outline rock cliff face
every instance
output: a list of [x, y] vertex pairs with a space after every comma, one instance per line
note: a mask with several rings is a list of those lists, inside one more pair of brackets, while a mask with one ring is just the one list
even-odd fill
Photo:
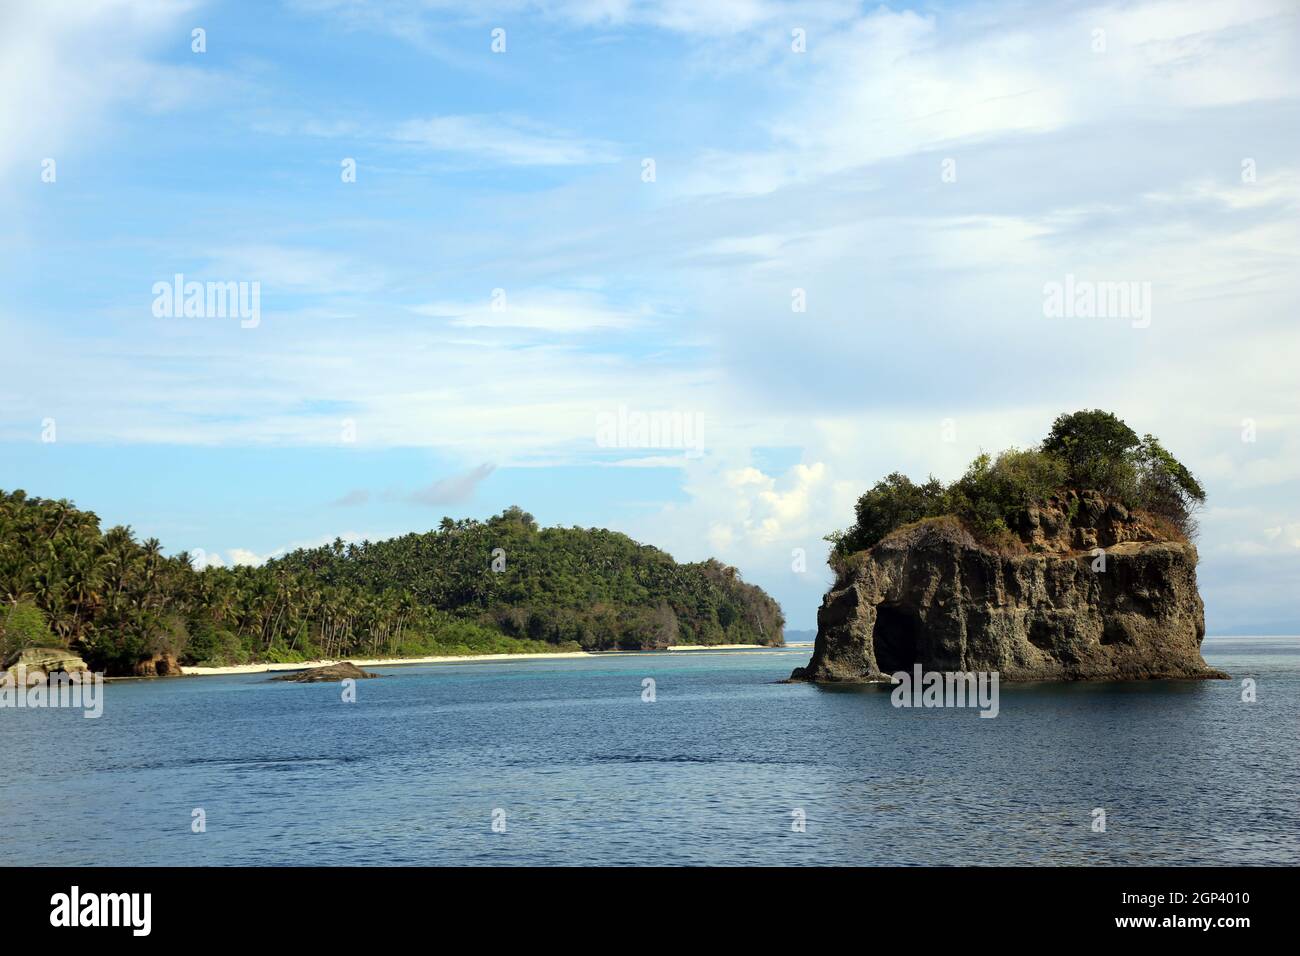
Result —
[[[1092, 493], [1068, 494], [1024, 513], [1012, 546], [995, 550], [977, 543], [956, 519], [931, 519], [896, 530], [869, 550], [852, 558], [822, 602], [813, 657], [807, 667], [794, 670], [792, 680], [876, 682], [917, 663], [932, 671], [998, 671], [1002, 680], [1119, 680], [1228, 677], [1206, 665], [1199, 651], [1204, 635], [1204, 612], [1195, 579], [1196, 550], [1190, 543], [1160, 531], [1152, 522]], [[1104, 570], [1094, 549], [1104, 549]]]
[[154, 655], [136, 662], [132, 670], [132, 676], [143, 677], [167, 677], [182, 676], [183, 672], [176, 655], [168, 653]]
[[4, 663], [0, 679], [8, 680], [17, 676], [20, 667], [23, 668], [28, 683], [44, 682], [50, 674], [61, 672], [71, 674], [88, 672], [88, 667], [78, 655], [64, 648], [30, 647], [10, 656]]

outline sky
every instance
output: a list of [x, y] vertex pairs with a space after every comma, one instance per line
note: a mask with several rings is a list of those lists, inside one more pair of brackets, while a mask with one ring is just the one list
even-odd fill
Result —
[[[0, 487], [74, 503], [212, 564], [249, 563], [331, 539], [372, 540], [436, 527], [442, 516], [483, 518], [518, 503], [545, 525], [611, 527], [687, 561], [717, 556], [781, 601], [790, 628], [811, 628], [829, 578], [824, 535], [851, 523], [855, 498], [890, 471], [953, 480], [979, 452], [1034, 445], [1059, 413], [1100, 406], [1161, 439], [1207, 487], [1198, 543], [1209, 633], [1300, 633], [1300, 7], [1291, 0], [1094, 3], [786, 3], [775, 0], [572, 0], [215, 2], [0, 0]], [[1110, 307], [1051, 309], [1049, 288], [1102, 289], [1109, 282], [1133, 293]], [[165, 300], [177, 277], [200, 286], [198, 315]], [[250, 308], [233, 315], [205, 297], [230, 282]]]

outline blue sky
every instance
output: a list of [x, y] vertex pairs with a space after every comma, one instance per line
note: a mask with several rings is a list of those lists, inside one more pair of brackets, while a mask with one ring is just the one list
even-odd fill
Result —
[[[977, 452], [1036, 442], [1059, 412], [1102, 406], [1160, 438], [1205, 481], [1201, 580], [1211, 632], [1300, 632], [1300, 330], [1297, 326], [1300, 234], [1300, 17], [1290, 2], [896, 4], [589, 0], [542, 2], [18, 3], [0, 10], [0, 487], [63, 498], [215, 562], [250, 561], [335, 537], [376, 538], [434, 527], [443, 515], [483, 517], [517, 502], [548, 524], [615, 527], [687, 561], [715, 554], [781, 600], [791, 627], [811, 627], [827, 578], [822, 535], [851, 521], [854, 498], [890, 470], [953, 479]], [[180, 273], [191, 281], [260, 283], [260, 319], [156, 317], [153, 286]], [[1151, 319], [1046, 316], [1044, 286], [1067, 278], [1145, 283]], [[622, 411], [698, 422], [699, 449], [601, 443], [596, 423]]]

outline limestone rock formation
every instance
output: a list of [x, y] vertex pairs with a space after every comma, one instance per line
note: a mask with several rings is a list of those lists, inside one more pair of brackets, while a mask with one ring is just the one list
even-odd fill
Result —
[[1154, 521], [1090, 492], [1070, 493], [1024, 512], [1013, 543], [995, 548], [977, 542], [955, 518], [934, 518], [899, 528], [869, 549], [851, 557], [823, 601], [813, 656], [807, 668], [797, 668], [790, 679], [823, 682], [878, 682], [917, 663], [932, 671], [998, 671], [1002, 680], [1129, 680], [1163, 678], [1223, 678], [1229, 676], [1206, 665], [1199, 651], [1205, 633], [1203, 605], [1196, 586], [1197, 553], [1193, 545]]
[[182, 676], [182, 667], [174, 654], [164, 653], [154, 655], [136, 662], [133, 667], [132, 672], [133, 676], [142, 677], [159, 677]]
[[337, 664], [328, 665], [274, 677], [273, 681], [296, 682], [336, 682], [347, 678], [356, 679], [368, 679], [381, 677], [382, 675], [366, 672], [350, 662], [342, 662]]
[[28, 682], [39, 681], [43, 683], [51, 673], [64, 672], [69, 673], [88, 672], [89, 668], [78, 655], [64, 648], [36, 647], [28, 647], [10, 656], [3, 664], [3, 674], [0, 679], [7, 680], [13, 679], [19, 673], [19, 667], [23, 668]]

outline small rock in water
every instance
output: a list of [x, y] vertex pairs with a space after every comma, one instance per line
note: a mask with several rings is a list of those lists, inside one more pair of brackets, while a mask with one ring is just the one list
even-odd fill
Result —
[[345, 679], [367, 679], [381, 677], [382, 675], [367, 672], [350, 662], [343, 662], [336, 664], [328, 665], [274, 677], [273, 681], [300, 682], [335, 682]]

